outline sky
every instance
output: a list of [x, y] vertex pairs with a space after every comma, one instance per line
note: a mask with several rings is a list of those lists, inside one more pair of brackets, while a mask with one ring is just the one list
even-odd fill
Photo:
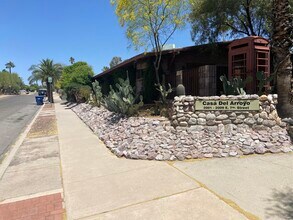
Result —
[[[110, 4], [110, 0], [0, 0], [0, 25], [1, 29], [0, 40], [0, 70], [4, 69], [7, 62], [11, 61], [16, 65], [12, 72], [17, 72], [26, 84], [27, 80], [31, 73], [28, 70], [31, 65], [39, 63], [41, 59], [49, 58], [54, 60], [54, 62], [70, 66], [69, 59], [72, 55], [76, 61], [84, 61], [93, 67], [95, 74], [100, 73], [103, 66], [108, 66], [111, 60], [115, 56], [120, 56], [124, 60], [130, 58], [143, 51], [136, 51], [132, 48], [129, 48], [130, 43], [127, 39], [125, 33], [125, 29], [120, 26], [115, 12], [115, 8]], [[175, 44], [177, 48], [194, 45], [191, 39], [189, 26], [183, 30], [177, 31], [168, 43]]]

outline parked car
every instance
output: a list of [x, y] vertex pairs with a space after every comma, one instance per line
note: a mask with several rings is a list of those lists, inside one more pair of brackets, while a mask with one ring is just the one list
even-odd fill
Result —
[[39, 89], [38, 91], [38, 95], [41, 96], [47, 96], [47, 90], [45, 89]]

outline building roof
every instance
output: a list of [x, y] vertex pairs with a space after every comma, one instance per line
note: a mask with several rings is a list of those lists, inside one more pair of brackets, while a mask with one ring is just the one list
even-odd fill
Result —
[[258, 36], [247, 36], [249, 37], [245, 37], [240, 39], [236, 39], [234, 40], [229, 44], [229, 48], [230, 48], [241, 45], [242, 44], [246, 44], [250, 43], [248, 44], [258, 43], [263, 44], [265, 46], [269, 44], [269, 41], [266, 39], [262, 37]]
[[[120, 68], [122, 68], [132, 64], [138, 61], [146, 59], [155, 56], [155, 53], [153, 52], [148, 52], [146, 53], [142, 53], [135, 56], [129, 59], [125, 60], [117, 65], [105, 71], [98, 74], [93, 77], [94, 79], [98, 79], [98, 78], [107, 74], [110, 74], [116, 70]], [[232, 42], [230, 41], [228, 42], [221, 42], [209, 44], [199, 45], [173, 49], [165, 50], [162, 53], [162, 55], [177, 53], [188, 52], [195, 50], [199, 50], [206, 47], [214, 45], [226, 47]]]

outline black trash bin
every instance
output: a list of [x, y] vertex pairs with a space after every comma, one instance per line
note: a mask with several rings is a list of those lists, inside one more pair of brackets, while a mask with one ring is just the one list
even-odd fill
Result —
[[37, 96], [35, 97], [37, 105], [43, 105], [43, 102], [44, 96]]

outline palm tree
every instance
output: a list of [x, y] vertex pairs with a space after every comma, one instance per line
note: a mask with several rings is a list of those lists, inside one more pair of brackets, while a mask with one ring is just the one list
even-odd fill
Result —
[[5, 66], [8, 70], [9, 68], [10, 75], [11, 73], [11, 69], [15, 67], [14, 63], [11, 61], [9, 61], [9, 62], [5, 64]]
[[281, 117], [293, 117], [293, 105], [289, 101], [289, 95], [291, 90], [292, 70], [292, 63], [290, 57], [290, 49], [292, 49], [293, 43], [293, 17], [290, 11], [289, 0], [273, 0], [273, 26], [272, 45], [272, 49], [274, 58], [273, 60], [274, 70], [277, 76], [278, 107], [279, 113]]
[[50, 86], [50, 84], [48, 81], [48, 77], [52, 77], [53, 81], [53, 83], [57, 81], [60, 78], [61, 74], [63, 68], [61, 64], [56, 63], [55, 64], [53, 60], [47, 59], [42, 59], [38, 65], [32, 65], [29, 69], [32, 73], [32, 74], [28, 79], [30, 84], [31, 83], [41, 81], [42, 83], [46, 82], [48, 94], [48, 99], [52, 102], [53, 102], [53, 98], [52, 93]]
[[73, 64], [75, 63], [75, 59], [72, 57], [70, 57], [69, 61], [72, 65]]

